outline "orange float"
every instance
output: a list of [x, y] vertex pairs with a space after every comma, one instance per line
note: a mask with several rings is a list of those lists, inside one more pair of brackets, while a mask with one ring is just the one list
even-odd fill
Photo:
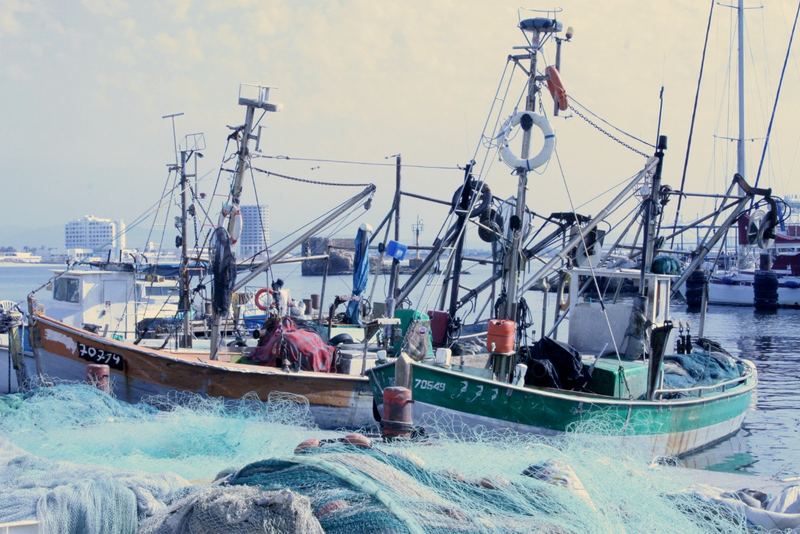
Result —
[[548, 66], [545, 70], [547, 77], [547, 87], [559, 110], [564, 111], [568, 109], [568, 99], [566, 90], [560, 76], [558, 69], [554, 66]]

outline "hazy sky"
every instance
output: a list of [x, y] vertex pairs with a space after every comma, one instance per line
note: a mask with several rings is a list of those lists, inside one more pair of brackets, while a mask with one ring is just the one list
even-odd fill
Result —
[[[344, 0], [325, 2], [266, 0], [151, 1], [99, 0], [0, 0], [0, 175], [3, 186], [2, 224], [33, 227], [60, 226], [68, 219], [87, 214], [131, 220], [159, 196], [172, 155], [171, 128], [161, 115], [182, 110], [178, 133], [205, 131], [208, 148], [199, 172], [213, 171], [221, 156], [228, 124], [240, 124], [244, 115], [236, 100], [239, 82], [259, 82], [278, 87], [273, 97], [284, 109], [267, 117], [262, 144], [263, 153], [377, 161], [400, 151], [407, 163], [454, 165], [471, 158], [508, 52], [524, 42], [517, 27], [519, 1], [404, 1]], [[678, 186], [709, 4], [706, 0], [562, 1], [561, 21], [576, 28], [574, 41], [564, 47], [562, 73], [569, 92], [597, 113], [650, 141], [655, 137], [659, 87], [665, 85], [663, 132], [671, 138], [665, 164], [665, 181]], [[735, 12], [717, 4], [689, 177], [692, 187], [720, 189], [729, 181], [735, 159], [735, 144], [712, 136], [736, 136], [735, 91], [730, 94], [730, 47]], [[763, 0], [764, 9], [747, 10], [748, 138], [748, 178], [753, 179], [796, 4], [793, 0]], [[554, 119], [559, 151], [574, 199], [580, 203], [636, 171], [643, 159], [614, 144], [577, 117]], [[763, 183], [785, 191], [800, 192], [796, 175], [800, 134], [800, 71], [795, 53], [790, 63]], [[273, 233], [280, 234], [347, 195], [347, 190], [318, 189], [257, 176], [260, 199], [271, 206]], [[378, 197], [366, 220], [376, 225], [389, 204], [394, 182], [394, 169], [262, 160], [257, 165], [300, 176], [347, 181], [373, 180], [378, 186]], [[530, 180], [529, 206], [542, 213], [567, 209], [564, 186], [554, 165]], [[461, 173], [406, 169], [403, 180], [409, 190], [448, 199], [460, 181]], [[424, 217], [429, 239], [441, 221], [441, 211], [417, 201], [404, 201], [405, 234], [418, 213]], [[495, 165], [488, 181], [497, 194], [512, 195], [516, 181], [502, 165]], [[246, 200], [252, 200], [252, 184], [246, 183]]]

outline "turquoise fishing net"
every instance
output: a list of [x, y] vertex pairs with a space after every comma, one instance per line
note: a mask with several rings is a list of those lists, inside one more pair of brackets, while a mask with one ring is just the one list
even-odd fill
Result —
[[128, 405], [84, 385], [60, 385], [25, 394], [0, 397], [0, 487], [0, 520], [37, 516], [48, 525], [63, 525], [55, 532], [134, 532], [147, 526], [150, 532], [163, 532], [169, 518], [186, 518], [183, 532], [202, 532], [203, 523], [214, 528], [206, 531], [264, 532], [281, 517], [295, 516], [275, 510], [294, 509], [307, 526], [317, 520], [325, 532], [622, 532], [735, 532], [748, 528], [742, 513], [687, 490], [697, 481], [680, 471], [651, 463], [652, 458], [616, 438], [597, 438], [605, 429], [602, 419], [591, 421], [593, 436], [579, 430], [562, 437], [547, 438], [466, 427], [453, 418], [425, 421], [435, 429], [436, 439], [419, 443], [395, 442], [364, 449], [337, 442], [294, 455], [295, 445], [311, 437], [334, 440], [342, 434], [321, 431], [311, 424], [306, 403], [294, 396], [277, 396], [265, 403], [249, 398], [232, 403], [190, 395], [157, 398], [148, 404]]

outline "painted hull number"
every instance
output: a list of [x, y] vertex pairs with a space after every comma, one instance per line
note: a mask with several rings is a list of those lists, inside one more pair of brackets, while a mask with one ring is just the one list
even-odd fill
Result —
[[431, 380], [419, 379], [415, 379], [415, 384], [413, 388], [423, 390], [429, 390], [443, 392], [445, 391], [445, 382], [435, 382]]
[[77, 345], [78, 356], [83, 359], [93, 363], [106, 364], [111, 368], [119, 370], [124, 370], [124, 361], [121, 355], [103, 349], [85, 345], [86, 344], [78, 342]]

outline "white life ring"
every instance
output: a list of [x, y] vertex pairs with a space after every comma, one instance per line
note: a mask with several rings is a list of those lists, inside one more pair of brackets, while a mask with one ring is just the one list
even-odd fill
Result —
[[235, 203], [225, 203], [222, 208], [218, 221], [218, 226], [225, 226], [225, 219], [229, 217], [233, 220], [234, 223], [232, 232], [230, 234], [231, 244], [233, 245], [237, 243], [241, 235], [243, 223], [241, 211], [239, 205]]
[[[555, 144], [555, 135], [550, 124], [545, 116], [529, 111], [524, 111], [513, 114], [503, 125], [498, 136], [501, 145], [500, 152], [500, 158], [505, 164], [514, 169], [522, 169], [526, 171], [530, 171], [544, 165], [550, 160]], [[524, 115], [528, 115], [532, 119], [533, 125], [538, 127], [544, 136], [544, 143], [537, 155], [527, 159], [522, 159], [513, 154], [508, 145], [508, 139], [511, 132], [515, 127], [519, 125], [521, 120]]]

